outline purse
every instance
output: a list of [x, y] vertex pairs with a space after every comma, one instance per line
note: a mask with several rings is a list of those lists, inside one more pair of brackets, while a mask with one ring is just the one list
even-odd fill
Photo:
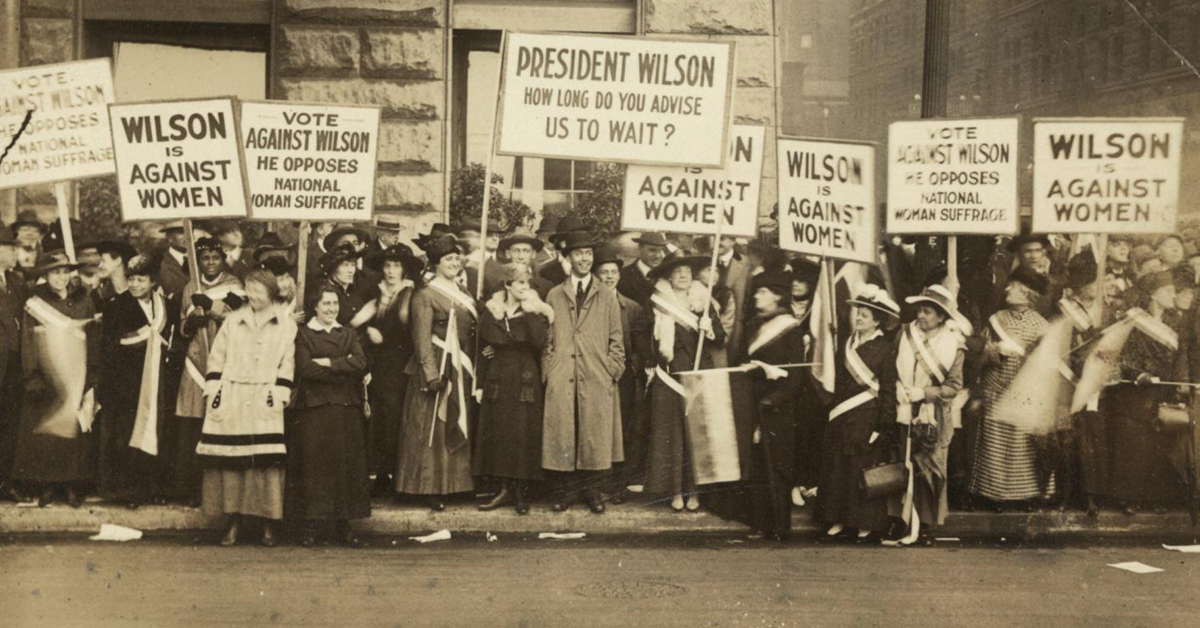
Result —
[[867, 500], [890, 496], [901, 492], [906, 488], [908, 479], [908, 472], [904, 462], [892, 462], [890, 463], [882, 463], [864, 470], [860, 479], [859, 486]]
[[1159, 403], [1157, 407], [1157, 420], [1160, 427], [1166, 429], [1177, 429], [1187, 427], [1190, 422], [1189, 412], [1186, 404]]

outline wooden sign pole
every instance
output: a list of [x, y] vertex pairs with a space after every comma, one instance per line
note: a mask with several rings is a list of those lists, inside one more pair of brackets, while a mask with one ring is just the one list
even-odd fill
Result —
[[300, 222], [298, 233], [298, 243], [296, 265], [296, 275], [297, 290], [295, 308], [296, 312], [304, 312], [306, 274], [308, 273], [307, 265], [309, 238], [311, 231], [311, 225], [309, 221], [305, 220]]
[[76, 263], [77, 259], [70, 213], [70, 199], [71, 193], [70, 182], [66, 181], [55, 182], [54, 191], [56, 199], [59, 222], [65, 251], [71, 263]]

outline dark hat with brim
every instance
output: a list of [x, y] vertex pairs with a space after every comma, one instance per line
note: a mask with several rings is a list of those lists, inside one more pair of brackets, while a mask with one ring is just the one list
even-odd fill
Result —
[[666, 257], [662, 262], [648, 273], [647, 278], [653, 280], [658, 280], [668, 278], [678, 267], [685, 266], [691, 268], [694, 274], [707, 265], [711, 260], [704, 256], [692, 256], [675, 254]]
[[142, 254], [134, 257], [126, 265], [126, 273], [127, 277], [140, 276], [147, 276], [152, 278], [156, 278], [161, 264], [161, 256], [154, 256]]
[[271, 232], [266, 232], [260, 239], [254, 250], [253, 256], [257, 260], [261, 259], [264, 254], [275, 251], [290, 251], [296, 246], [285, 243], [277, 233]]
[[430, 228], [430, 232], [426, 234], [420, 234], [413, 238], [413, 243], [419, 248], [424, 249], [426, 245], [439, 238], [445, 235], [452, 235], [453, 233], [449, 225], [442, 223], [433, 223]]
[[319, 264], [322, 273], [327, 274], [335, 270], [343, 262], [356, 260], [361, 256], [361, 252], [357, 251], [354, 247], [348, 244], [344, 244], [328, 251], [320, 257]]
[[616, 248], [612, 246], [603, 246], [594, 251], [593, 270], [598, 270], [603, 264], [616, 264], [619, 268], [623, 268], [624, 263], [617, 254]]
[[1089, 249], [1081, 252], [1071, 259], [1068, 265], [1067, 280], [1067, 286], [1073, 290], [1079, 290], [1097, 281], [1098, 266], [1094, 256]]
[[323, 239], [322, 244], [326, 251], [332, 250], [340, 238], [349, 235], [356, 235], [361, 243], [366, 243], [370, 241], [370, 234], [363, 229], [355, 226], [343, 226], [335, 229], [331, 232]]
[[926, 304], [932, 306], [960, 325], [962, 333], [966, 336], [972, 335], [972, 326], [967, 318], [958, 310], [956, 298], [949, 289], [940, 284], [934, 284], [924, 289], [921, 294], [909, 297], [905, 301], [910, 304]]
[[564, 254], [569, 254], [571, 251], [584, 248], [590, 248], [595, 249], [601, 246], [603, 243], [597, 239], [590, 233], [586, 231], [574, 231], [567, 233], [557, 235], [556, 246], [559, 251]]
[[468, 219], [463, 221], [454, 229], [454, 233], [460, 236], [465, 232], [474, 232], [478, 233], [482, 230], [482, 226], [479, 220]]
[[400, 243], [387, 248], [382, 251], [373, 252], [364, 259], [364, 265], [377, 272], [381, 272], [386, 262], [390, 261], [399, 262], [403, 265], [405, 278], [417, 277], [424, 267], [424, 262], [414, 254], [411, 248], [404, 244]]
[[561, 243], [563, 239], [571, 234], [582, 232], [587, 232], [587, 227], [576, 216], [564, 216], [557, 222], [555, 233], [548, 238], [557, 247], [561, 247]]
[[511, 246], [518, 244], [527, 244], [531, 246], [535, 252], [541, 251], [544, 247], [544, 242], [532, 234], [524, 231], [517, 231], [506, 236], [500, 241], [497, 251], [498, 255], [504, 255]]
[[1030, 269], [1023, 266], [1018, 266], [1008, 277], [1007, 283], [1019, 282], [1040, 295], [1046, 295], [1049, 288], [1049, 282], [1048, 278]]
[[53, 270], [64, 268], [68, 270], [77, 270], [84, 265], [80, 263], [72, 263], [63, 249], [56, 249], [43, 254], [42, 262], [35, 268], [35, 275], [43, 275]]
[[292, 265], [285, 259], [281, 257], [270, 257], [260, 262], [260, 266], [268, 270], [277, 277], [291, 273], [292, 269]]
[[1041, 234], [1024, 232], [1017, 236], [1012, 238], [1008, 244], [1008, 250], [1011, 252], [1019, 252], [1026, 244], [1037, 243], [1041, 243], [1045, 248], [1049, 249], [1053, 247], [1047, 234]]
[[1157, 291], [1168, 286], [1174, 286], [1174, 277], [1170, 271], [1159, 271], [1144, 275], [1137, 280], [1136, 287], [1138, 291], [1147, 296], [1151, 296]]
[[640, 245], [666, 247], [668, 243], [663, 233], [656, 232], [645, 232], [636, 237], [631, 240]]
[[893, 318], [900, 318], [900, 307], [882, 288], [873, 284], [865, 283], [860, 285], [854, 297], [847, 300], [847, 304], [869, 308]]
[[125, 262], [127, 262], [137, 255], [137, 251], [132, 245], [127, 242], [118, 240], [108, 240], [97, 243], [96, 248], [97, 253], [101, 255], [107, 254], [115, 258], [120, 258]]
[[765, 288], [789, 300], [791, 299], [792, 282], [795, 278], [793, 274], [781, 271], [774, 272], [764, 272], [754, 276], [751, 281], [751, 286], [754, 292], [761, 288]]
[[557, 230], [558, 219], [548, 216], [544, 216], [539, 225], [536, 231], [538, 234], [549, 233], [555, 233]]
[[11, 230], [15, 233], [17, 229], [24, 226], [35, 227], [44, 233], [46, 230], [46, 226], [38, 220], [37, 212], [33, 210], [24, 210], [19, 213], [16, 219], [11, 226]]
[[439, 237], [427, 240], [422, 248], [425, 253], [428, 260], [428, 264], [431, 268], [437, 266], [443, 257], [452, 254], [461, 254], [462, 250], [457, 238], [452, 234], [446, 234]]

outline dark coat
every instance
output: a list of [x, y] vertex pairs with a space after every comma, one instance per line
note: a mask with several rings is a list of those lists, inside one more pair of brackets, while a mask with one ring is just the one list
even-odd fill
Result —
[[176, 260], [169, 250], [164, 250], [162, 256], [158, 274], [158, 282], [165, 296], [169, 298], [179, 295], [190, 280], [189, 272], [184, 269], [184, 265]]
[[621, 270], [620, 277], [617, 288], [620, 293], [641, 305], [646, 306], [655, 289], [654, 283], [641, 273], [635, 261]]
[[551, 283], [552, 286], [556, 286], [564, 282], [568, 277], [567, 273], [562, 267], [561, 258], [556, 258], [545, 263], [538, 267], [536, 271], [537, 276]]
[[[295, 369], [298, 393], [294, 408], [298, 410], [316, 408], [327, 405], [340, 405], [361, 408], [363, 401], [362, 379], [367, 370], [367, 358], [355, 332], [347, 327], [338, 327], [329, 332], [316, 331], [305, 325], [299, 329], [296, 338]], [[318, 358], [330, 358], [332, 365], [325, 367], [313, 361]]]

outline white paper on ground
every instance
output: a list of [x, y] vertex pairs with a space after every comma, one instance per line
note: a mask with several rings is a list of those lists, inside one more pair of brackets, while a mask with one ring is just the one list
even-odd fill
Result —
[[489, 532], [486, 533], [486, 538], [488, 542], [494, 542], [498, 540], [497, 536]]
[[644, 492], [644, 485], [630, 485], [626, 487], [629, 492], [634, 493], [640, 493]]
[[1200, 545], [1178, 545], [1180, 546], [1163, 544], [1162, 546], [1164, 549], [1186, 553], [1200, 553]]
[[1126, 562], [1113, 564], [1109, 564], [1108, 566], [1132, 572], [1138, 574], [1144, 574], [1157, 573], [1165, 570], [1150, 566], [1143, 563], [1134, 561], [1135, 562]]
[[100, 532], [96, 535], [89, 537], [90, 540], [97, 541], [108, 541], [123, 542], [141, 539], [143, 535], [142, 531], [118, 525], [105, 523], [101, 525]]
[[580, 532], [564, 533], [544, 532], [539, 534], [539, 539], [571, 540], [584, 538], [587, 534]]
[[425, 543], [441, 541], [446, 541], [451, 539], [451, 534], [449, 530], [444, 529], [427, 535], [414, 537], [409, 537], [410, 540], [420, 543]]

